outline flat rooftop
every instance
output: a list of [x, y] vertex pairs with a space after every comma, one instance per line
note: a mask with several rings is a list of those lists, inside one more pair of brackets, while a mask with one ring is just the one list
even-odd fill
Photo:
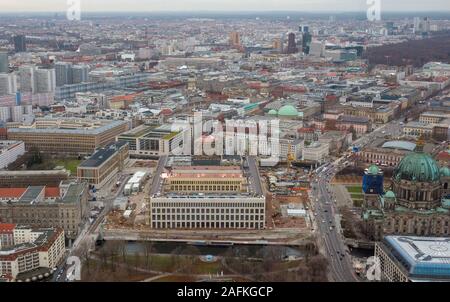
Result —
[[24, 143], [20, 141], [4, 140], [0, 140], [0, 152], [4, 151], [2, 150], [7, 150], [21, 144], [22, 143]]
[[406, 141], [390, 141], [383, 144], [382, 148], [395, 149], [410, 151], [414, 151], [416, 148], [418, 146], [414, 143]]
[[241, 167], [237, 166], [179, 166], [173, 168], [172, 171], [216, 171], [233, 172], [242, 171]]
[[206, 179], [210, 178], [214, 179], [227, 178], [233, 178], [242, 180], [244, 177], [243, 173], [243, 169], [239, 166], [177, 166], [170, 170], [171, 171], [167, 174], [167, 178], [172, 179], [183, 179], [187, 178], [194, 179]]
[[34, 201], [42, 192], [46, 188], [43, 186], [31, 186], [26, 190], [19, 200], [19, 203], [30, 203]]
[[75, 135], [73, 134], [80, 135], [97, 135], [127, 123], [126, 121], [118, 121], [120, 120], [112, 121], [108, 121], [106, 124], [102, 119], [102, 124], [92, 128], [93, 127], [78, 129], [71, 129], [55, 127], [41, 128], [12, 128], [8, 130], [8, 133], [26, 133], [47, 134], [62, 134]]
[[65, 203], [75, 203], [79, 201], [81, 196], [84, 192], [86, 188], [86, 185], [84, 184], [71, 184], [69, 188], [63, 198], [62, 197], [62, 202]]
[[243, 178], [243, 174], [241, 173], [210, 173], [206, 174], [200, 173], [180, 173], [182, 174], [176, 173], [170, 173], [167, 178], [176, 179], [189, 178], [193, 179], [197, 179], [204, 178], [204, 179], [211, 178], [217, 179], [218, 178], [234, 178], [239, 179]]
[[154, 126], [146, 125], [141, 125], [120, 135], [120, 137], [127, 137], [138, 138], [148, 133], [153, 129], [155, 128]]
[[421, 116], [429, 116], [433, 117], [446, 118], [450, 117], [450, 114], [446, 112], [441, 112], [435, 111], [437, 112], [429, 111], [428, 111], [423, 113], [422, 112]]
[[428, 124], [416, 121], [411, 121], [406, 124], [405, 127], [420, 128], [427, 128], [432, 129], [434, 126], [432, 124]]
[[80, 164], [79, 167], [84, 168], [95, 168], [99, 167], [109, 160], [113, 155], [115, 155], [118, 150], [127, 144], [127, 142], [121, 141], [118, 142], [110, 144], [104, 148], [102, 148], [95, 152], [91, 157]]
[[65, 170], [35, 170], [37, 171], [31, 170], [27, 170], [25, 171], [0, 171], [0, 176], [6, 176], [10, 177], [17, 176], [22, 176], [22, 177], [26, 176], [35, 177], [47, 175], [68, 175], [68, 172]]
[[393, 253], [397, 259], [411, 275], [418, 278], [422, 277], [431, 279], [435, 278], [438, 279], [442, 278], [446, 279], [450, 279], [450, 238], [430, 237], [395, 236], [394, 236], [386, 236], [384, 242], [389, 248], [393, 249]]
[[142, 125], [135, 128], [120, 135], [119, 137], [124, 138], [132, 138], [134, 139], [142, 137], [153, 137], [166, 138], [167, 136], [174, 135], [178, 134], [179, 132], [173, 130], [171, 125], [166, 124], [164, 125], [159, 126], [151, 125]]
[[[219, 165], [215, 166], [211, 165], [199, 166], [196, 165], [192, 166], [176, 166], [172, 169], [165, 167], [170, 158], [172, 162], [177, 158], [164, 156], [160, 158], [151, 187], [150, 194], [153, 197], [168, 197], [175, 198], [177, 195], [180, 198], [207, 198], [215, 196], [222, 198], [232, 196], [264, 196], [256, 162], [254, 158], [250, 157], [247, 160], [247, 165], [245, 164], [241, 166], [233, 166]], [[212, 192], [204, 193], [194, 193], [184, 194], [176, 192], [164, 192], [163, 188], [164, 184], [164, 177], [183, 178], [237, 178], [241, 179], [245, 178], [249, 179], [248, 192], [238, 193], [231, 193], [221, 194]], [[184, 155], [183, 162], [188, 161]], [[190, 173], [194, 171], [198, 171], [198, 173]]]

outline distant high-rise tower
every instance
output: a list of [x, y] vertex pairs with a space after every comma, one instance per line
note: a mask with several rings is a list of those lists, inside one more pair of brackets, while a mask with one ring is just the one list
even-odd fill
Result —
[[26, 37], [23, 35], [16, 35], [18, 36], [14, 36], [13, 41], [14, 39], [15, 52], [26, 52]]
[[310, 50], [310, 48], [312, 40], [312, 35], [308, 32], [304, 32], [302, 36], [302, 49], [303, 53], [308, 54], [309, 54]]
[[431, 30], [431, 21], [429, 17], [425, 17], [423, 20], [423, 30], [425, 33], [429, 33]]
[[11, 74], [1, 73], [0, 76], [0, 96], [11, 94], [14, 94], [17, 90], [17, 79], [15, 75], [16, 74]]
[[234, 31], [230, 33], [230, 38], [229, 36], [230, 44], [233, 46], [240, 46], [241, 44], [240, 38], [240, 34], [237, 32]]
[[19, 81], [18, 80], [19, 84], [18, 90], [21, 92], [29, 92], [36, 93], [35, 67], [34, 65], [24, 65], [19, 67], [18, 71]]
[[303, 25], [299, 26], [299, 32], [303, 34], [304, 33], [309, 33], [309, 26], [307, 25]]
[[58, 87], [73, 83], [72, 69], [72, 65], [71, 63], [63, 62], [58, 62], [56, 63], [55, 64], [56, 86]]
[[89, 66], [85, 65], [76, 65], [72, 67], [72, 80], [73, 84], [83, 83], [84, 82], [88, 82], [89, 76]]
[[36, 92], [38, 93], [42, 93], [55, 92], [56, 82], [55, 70], [53, 69], [36, 69], [35, 73], [36, 87]]
[[273, 40], [273, 44], [272, 48], [276, 50], [281, 52], [283, 49], [283, 44], [281, 38], [276, 38]]
[[0, 73], [8, 73], [9, 69], [8, 57], [8, 53], [5, 51], [1, 51], [0, 49]]
[[323, 57], [325, 53], [325, 43], [321, 41], [312, 41], [310, 47], [310, 54], [314, 56], [321, 57]]
[[295, 33], [292, 33], [292, 32], [288, 34], [288, 42], [287, 51], [285, 51], [289, 54], [297, 53], [298, 51], [296, 43], [296, 37]]
[[416, 34], [420, 34], [429, 33], [431, 29], [431, 23], [429, 18], [427, 17], [422, 18], [416, 17], [414, 19], [414, 31]]

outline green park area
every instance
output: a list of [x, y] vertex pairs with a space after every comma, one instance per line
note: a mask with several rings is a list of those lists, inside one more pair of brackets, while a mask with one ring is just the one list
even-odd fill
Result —
[[347, 186], [346, 188], [350, 195], [353, 201], [353, 205], [356, 207], [360, 207], [362, 206], [364, 197], [363, 196], [362, 186]]
[[62, 167], [71, 172], [72, 177], [77, 175], [77, 169], [79, 165], [80, 165], [82, 161], [77, 159], [72, 158], [60, 159], [55, 159], [48, 156], [42, 155], [39, 151], [34, 153], [28, 154], [28, 156], [25, 163], [28, 170], [52, 170], [58, 167]]
[[70, 171], [72, 176], [77, 174], [77, 169], [81, 162], [81, 160], [73, 159], [59, 159], [57, 160], [53, 160], [53, 165], [54, 163], [55, 167], [59, 166], [63, 166], [65, 169]]

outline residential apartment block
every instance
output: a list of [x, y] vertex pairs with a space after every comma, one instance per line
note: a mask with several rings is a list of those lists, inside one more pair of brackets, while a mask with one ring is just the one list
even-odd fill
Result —
[[[46, 273], [42, 273], [41, 278], [45, 274], [47, 277], [61, 262], [65, 253], [64, 231], [60, 228], [35, 228], [27, 226], [22, 226], [14, 224], [0, 224], [0, 238], [8, 238], [8, 241], [0, 241], [0, 280], [13, 281], [31, 281], [31, 278], [25, 276], [25, 274], [41, 269], [45, 269]], [[38, 275], [32, 278], [38, 278]]]

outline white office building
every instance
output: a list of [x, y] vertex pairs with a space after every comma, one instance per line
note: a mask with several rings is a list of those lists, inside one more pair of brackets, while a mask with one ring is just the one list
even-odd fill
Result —
[[0, 169], [3, 169], [7, 167], [7, 166], [15, 161], [21, 156], [25, 154], [25, 146], [24, 142], [18, 141], [4, 141], [0, 140]]
[[[183, 165], [173, 164], [175, 157], [168, 161], [166, 156], [159, 160], [157, 170], [160, 175], [155, 175], [151, 188], [149, 206], [149, 222], [152, 228], [157, 229], [246, 229], [259, 230], [265, 228], [265, 213], [266, 203], [257, 169], [255, 160], [248, 157], [248, 167], [240, 160], [235, 161], [235, 166], [219, 164], [213, 160], [199, 166], [202, 159], [195, 159], [188, 157], [182, 157]], [[241, 161], [241, 167], [236, 163]]]
[[43, 93], [54, 92], [56, 88], [56, 74], [54, 69], [36, 69], [35, 73], [36, 87], [36, 92], [39, 93]]
[[0, 73], [0, 96], [16, 93], [17, 89], [17, 78], [15, 74]]
[[324, 163], [329, 154], [329, 144], [316, 142], [311, 145], [304, 148], [303, 151], [303, 160], [315, 161], [316, 162], [320, 163]]
[[27, 66], [23, 66], [19, 67], [18, 73], [19, 81], [18, 90], [23, 93], [24, 92], [29, 92], [36, 93], [35, 66], [29, 65]]

